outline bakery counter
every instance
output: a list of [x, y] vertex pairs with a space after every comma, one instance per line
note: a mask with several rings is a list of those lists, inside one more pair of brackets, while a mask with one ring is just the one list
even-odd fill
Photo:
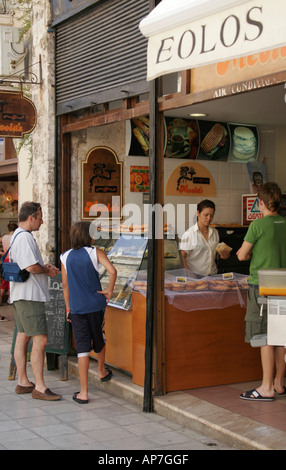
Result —
[[[238, 304], [242, 307], [245, 307], [245, 298], [242, 294], [248, 290], [248, 276], [235, 273], [229, 273], [198, 278], [190, 278], [186, 269], [179, 269], [178, 270], [166, 271], [165, 276], [164, 289], [166, 298], [170, 304], [177, 308], [187, 312], [198, 310], [205, 310], [206, 308], [221, 309]], [[146, 279], [148, 275], [142, 270], [138, 275], [136, 280], [132, 280], [131, 283], [133, 290], [137, 291], [146, 296], [147, 283]]]
[[[202, 294], [175, 294], [173, 303], [169, 303], [169, 297], [165, 295], [166, 334], [165, 341], [166, 354], [165, 359], [166, 392], [256, 380], [260, 379], [262, 374], [260, 362], [259, 348], [253, 348], [244, 342], [244, 324], [245, 308], [237, 300], [237, 293], [233, 291], [227, 291], [223, 294], [226, 307], [219, 307], [214, 302], [215, 296], [222, 294], [210, 293], [204, 293], [204, 303], [201, 304]], [[145, 333], [146, 311], [146, 298], [141, 292], [132, 291], [132, 372], [133, 382], [144, 387], [145, 357]], [[175, 297], [184, 296], [188, 299], [186, 303], [191, 304], [188, 312], [181, 308], [181, 299], [177, 302]], [[243, 290], [240, 294], [245, 306], [247, 293]]]

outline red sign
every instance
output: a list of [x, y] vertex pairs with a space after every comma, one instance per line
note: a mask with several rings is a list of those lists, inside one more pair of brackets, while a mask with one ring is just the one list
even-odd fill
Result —
[[23, 96], [22, 92], [5, 92], [0, 90], [0, 137], [5, 137], [22, 138], [24, 134], [32, 132], [36, 124], [36, 110], [34, 104], [27, 98]]
[[257, 196], [252, 194], [253, 195], [243, 195], [242, 198], [242, 225], [249, 225], [253, 220], [264, 217], [260, 211], [259, 206], [259, 200]]

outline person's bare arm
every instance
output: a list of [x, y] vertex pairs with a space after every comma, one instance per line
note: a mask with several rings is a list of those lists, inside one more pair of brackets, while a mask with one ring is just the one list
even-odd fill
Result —
[[45, 274], [50, 277], [54, 277], [59, 273], [59, 269], [54, 266], [50, 264], [47, 264], [43, 266], [38, 263], [35, 264], [30, 266], [24, 269], [27, 269], [25, 270], [32, 274]]
[[65, 302], [67, 315], [67, 319], [69, 320], [70, 304], [70, 296], [68, 284], [67, 274], [64, 266], [62, 262], [61, 264], [62, 283], [63, 287], [63, 294]]
[[241, 247], [237, 252], [236, 254], [239, 260], [242, 261], [248, 260], [251, 259], [252, 255], [252, 250], [253, 244], [250, 243], [246, 241], [244, 241]]

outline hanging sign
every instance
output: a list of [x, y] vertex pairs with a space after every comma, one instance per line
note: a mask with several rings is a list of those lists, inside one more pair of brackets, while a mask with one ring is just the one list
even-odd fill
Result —
[[23, 135], [31, 133], [35, 127], [36, 123], [36, 109], [32, 101], [25, 97], [24, 97], [22, 92], [6, 92], [0, 90], [0, 137], [22, 138]]

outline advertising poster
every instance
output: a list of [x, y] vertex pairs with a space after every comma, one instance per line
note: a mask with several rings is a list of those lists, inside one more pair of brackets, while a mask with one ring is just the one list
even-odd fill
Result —
[[130, 192], [141, 192], [148, 193], [149, 191], [149, 167], [145, 166], [130, 166]]
[[198, 153], [199, 143], [199, 133], [198, 122], [195, 120], [178, 118], [166, 117], [165, 119], [167, 131], [167, 139], [164, 157], [169, 158], [196, 159]]
[[226, 161], [228, 160], [230, 145], [230, 139], [229, 132], [227, 124], [223, 123], [219, 123], [211, 121], [199, 121], [200, 137], [200, 143], [199, 152], [197, 158], [201, 160], [205, 160]]
[[252, 221], [262, 217], [262, 215], [259, 208], [259, 202], [258, 197], [254, 194], [249, 194], [247, 195], [242, 195], [242, 225], [249, 225]]
[[231, 146], [228, 161], [241, 163], [254, 162], [257, 160], [259, 151], [259, 145], [258, 134], [257, 130], [255, 126], [248, 126], [240, 124], [229, 124], [229, 128], [231, 137]]

